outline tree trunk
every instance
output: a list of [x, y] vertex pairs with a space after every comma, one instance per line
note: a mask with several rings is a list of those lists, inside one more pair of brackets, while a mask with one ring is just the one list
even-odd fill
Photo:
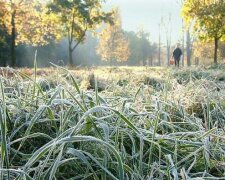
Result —
[[159, 25], [159, 43], [158, 47], [159, 45], [158, 50], [158, 66], [161, 66], [161, 38], [160, 27], [160, 23]]
[[187, 33], [187, 39], [186, 46], [187, 60], [187, 65], [190, 66], [191, 66], [191, 41], [190, 32], [188, 28]]
[[152, 68], [153, 64], [153, 57], [151, 55], [150, 60], [150, 65]]
[[171, 46], [169, 40], [167, 38], [167, 61], [168, 67], [170, 64], [170, 50]]
[[7, 62], [6, 61], [6, 57], [5, 57], [3, 52], [0, 52], [0, 66], [2, 67], [6, 67]]
[[73, 58], [73, 53], [81, 42], [83, 38], [85, 35], [86, 29], [84, 33], [85, 34], [83, 34], [74, 46], [73, 45], [73, 38], [71, 37], [70, 39], [70, 35], [68, 38], [69, 46], [68, 48], [69, 52], [69, 65], [72, 66], [76, 65], [75, 63], [74, 65]]
[[73, 66], [73, 53], [72, 44], [72, 40], [70, 40], [69, 36], [68, 39], [69, 37], [68, 46], [69, 60], [69, 66]]
[[167, 24], [166, 31], [166, 36], [167, 50], [167, 65], [170, 66], [170, 61], [171, 55], [170, 57], [171, 45], [171, 35], [172, 31], [171, 18], [171, 13], [169, 13], [168, 26]]
[[70, 45], [69, 46], [69, 66], [73, 66], [73, 51]]
[[142, 58], [143, 66], [146, 66], [146, 59], [144, 57]]
[[159, 47], [158, 58], [158, 65], [161, 66], [161, 45], [159, 43]]
[[184, 59], [185, 55], [184, 57], [185, 53], [185, 37], [184, 24], [183, 19], [182, 22], [182, 55], [183, 53], [182, 58], [182, 65], [184, 68]]
[[214, 50], [214, 64], [218, 64], [218, 46], [219, 38], [215, 37], [214, 40], [215, 45]]
[[16, 65], [16, 51], [15, 53], [16, 46], [16, 42], [15, 44], [16, 38], [16, 34], [15, 19], [16, 11], [13, 11], [11, 18], [11, 28], [12, 26], [11, 31], [11, 63], [12, 67], [15, 67]]
[[4, 57], [3, 63], [3, 67], [6, 67], [7, 65], [6, 57], [5, 59]]

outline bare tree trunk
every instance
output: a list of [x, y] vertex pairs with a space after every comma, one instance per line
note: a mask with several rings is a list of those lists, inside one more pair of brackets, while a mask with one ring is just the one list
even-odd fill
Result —
[[73, 39], [72, 37], [70, 41], [69, 39], [69, 48], [68, 46], [69, 52], [68, 50], [69, 54], [69, 64], [70, 66], [74, 66], [73, 57], [73, 53], [78, 46], [81, 42], [84, 36], [85, 36], [86, 30], [85, 31], [83, 34], [74, 46], [73, 45]]
[[[69, 55], [69, 64], [70, 66], [74, 66], [73, 59], [73, 53], [78, 46], [82, 41], [86, 34], [87, 28], [87, 26], [83, 32], [84, 33], [80, 35], [80, 37], [75, 44], [74, 46], [73, 44], [74, 40], [73, 36], [74, 28], [73, 30], [74, 26], [75, 25], [72, 25], [71, 34], [68, 30], [68, 42], [69, 46], [68, 44], [69, 48], [68, 46], [69, 51], [68, 49]], [[73, 20], [74, 22], [74, 18], [73, 16]]]
[[190, 66], [191, 66], [191, 42], [190, 31], [188, 28], [187, 33], [187, 39], [186, 46], [187, 60], [187, 65]]
[[143, 66], [146, 66], [146, 61], [143, 57], [142, 62], [143, 62]]
[[166, 38], [167, 54], [167, 61], [168, 67], [170, 65], [169, 60], [170, 62], [170, 57], [171, 43], [171, 35], [172, 31], [171, 20], [171, 12], [169, 15], [168, 23], [166, 26], [165, 24]]
[[161, 66], [161, 39], [160, 26], [161, 26], [159, 23], [159, 38], [158, 51], [158, 66]]
[[3, 67], [6, 67], [7, 65], [7, 61], [5, 57], [4, 58], [3, 63]]
[[16, 11], [13, 11], [11, 18], [11, 49], [10, 47], [11, 51], [11, 63], [12, 67], [15, 67], [16, 65], [16, 51], [15, 53], [16, 45], [16, 41], [15, 43], [16, 39], [16, 34], [15, 19]]
[[170, 55], [171, 45], [169, 39], [167, 39], [167, 59], [168, 67], [170, 64]]
[[[0, 52], [0, 66], [5, 67], [6, 67], [7, 63], [6, 56], [5, 57], [4, 52]], [[4, 51], [4, 50], [3, 49], [3, 51]]]
[[185, 57], [184, 59], [185, 55], [185, 36], [184, 25], [183, 18], [182, 21], [182, 55], [183, 53], [182, 58], [182, 65], [184, 68], [184, 61]]
[[153, 64], [153, 56], [151, 56], [150, 59], [150, 65], [152, 68]]
[[214, 40], [215, 45], [214, 50], [214, 64], [218, 64], [218, 46], [219, 38], [215, 37]]
[[72, 66], [73, 66], [73, 51], [70, 45], [69, 46], [69, 65]]

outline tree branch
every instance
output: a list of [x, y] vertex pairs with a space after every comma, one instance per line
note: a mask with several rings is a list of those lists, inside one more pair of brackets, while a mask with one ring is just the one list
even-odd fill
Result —
[[72, 49], [73, 52], [76, 48], [81, 42], [84, 37], [85, 37], [87, 29], [87, 25], [86, 24], [85, 30], [84, 30], [82, 35], [80, 37], [75, 45]]
[[72, 20], [71, 31], [70, 38], [70, 42], [71, 44], [73, 40], [74, 26], [75, 17], [75, 13], [73, 10]]

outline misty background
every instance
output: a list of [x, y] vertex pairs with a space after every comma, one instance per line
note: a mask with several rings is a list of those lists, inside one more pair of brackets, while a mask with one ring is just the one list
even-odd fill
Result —
[[[171, 35], [172, 44], [180, 41], [182, 34], [182, 19], [180, 15], [181, 5], [178, 0], [110, 0], [106, 2], [105, 8], [108, 9], [112, 8], [114, 6], [118, 6], [121, 12], [122, 22], [124, 30], [129, 31], [138, 31], [139, 28], [143, 28], [150, 33], [150, 39], [155, 42], [158, 42], [159, 24], [163, 20], [166, 24], [171, 13], [171, 22], [170, 24], [172, 28]], [[161, 27], [162, 37], [162, 44], [165, 40], [165, 27]]]
[[[138, 47], [137, 36], [138, 31], [143, 30], [149, 34], [148, 40], [149, 42], [149, 50], [151, 58], [151, 62], [145, 65], [157, 65], [159, 38], [159, 34], [161, 37], [161, 43], [160, 41], [161, 51], [162, 65], [166, 65], [167, 62], [166, 57], [166, 31], [168, 31], [171, 39], [171, 52], [173, 47], [177, 42], [181, 42], [182, 36], [182, 20], [180, 16], [180, 11], [181, 5], [175, 0], [108, 0], [104, 5], [105, 10], [109, 10], [115, 7], [119, 8], [122, 20], [122, 26], [125, 34], [130, 43], [130, 49], [132, 53], [127, 62], [118, 64], [116, 65], [143, 65], [142, 60], [137, 54], [141, 51]], [[68, 43], [66, 38], [57, 43], [53, 41], [45, 46], [35, 47], [24, 45], [20, 45], [16, 48], [17, 56], [17, 63], [18, 67], [32, 67], [33, 65], [35, 52], [37, 49], [37, 61], [39, 67], [51, 66], [50, 62], [61, 65], [68, 65]], [[76, 62], [75, 66], [89, 66], [110, 65], [106, 62], [101, 60], [98, 54], [97, 56], [96, 50], [99, 40], [97, 36], [94, 36], [89, 32], [84, 43], [78, 46], [78, 47], [73, 54], [73, 58]], [[103, 28], [100, 26], [98, 31]]]

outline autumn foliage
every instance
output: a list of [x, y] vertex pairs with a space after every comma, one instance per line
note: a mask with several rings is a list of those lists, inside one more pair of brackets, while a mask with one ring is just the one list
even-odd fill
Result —
[[197, 32], [199, 39], [201, 40], [211, 42], [209, 41], [214, 41], [214, 63], [217, 64], [218, 58], [218, 52], [219, 40], [223, 41], [225, 38], [225, 4], [224, 0], [186, 0], [184, 4], [182, 11], [182, 14], [187, 24], [193, 24], [194, 28], [194, 31]]
[[102, 59], [106, 61], [110, 61], [111, 65], [114, 61], [120, 62], [123, 62], [128, 60], [130, 53], [129, 47], [129, 43], [124, 34], [122, 28], [121, 22], [121, 18], [119, 13], [119, 9], [115, 8], [117, 9], [114, 9], [113, 22], [113, 24], [107, 24], [106, 27], [100, 35], [100, 40], [99, 44], [97, 48], [97, 52], [101, 57]]

